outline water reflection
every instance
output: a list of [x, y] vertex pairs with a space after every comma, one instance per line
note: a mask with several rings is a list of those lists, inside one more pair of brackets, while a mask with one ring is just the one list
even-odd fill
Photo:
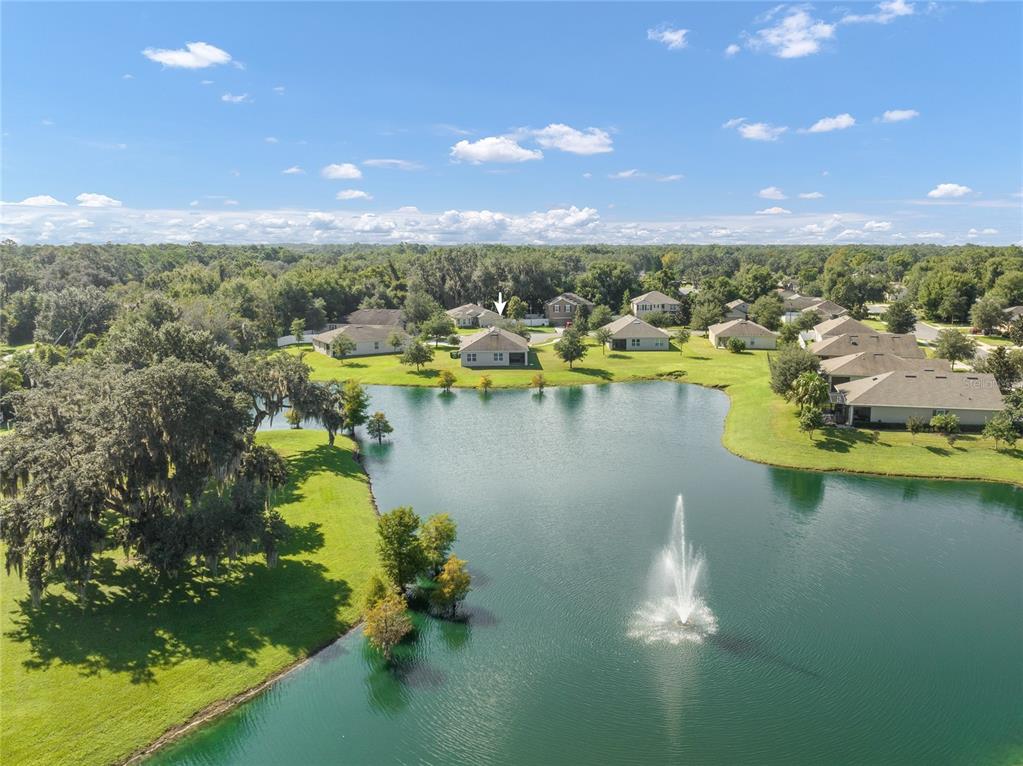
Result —
[[772, 486], [775, 496], [782, 496], [792, 508], [804, 514], [810, 514], [816, 511], [823, 501], [825, 477], [821, 472], [785, 469], [770, 467], [769, 473]]

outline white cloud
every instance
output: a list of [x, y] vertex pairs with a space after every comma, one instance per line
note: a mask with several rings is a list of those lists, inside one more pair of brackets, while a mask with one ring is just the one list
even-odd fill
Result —
[[756, 211], [756, 215], [774, 215], [789, 214], [792, 212], [789, 210], [778, 206], [774, 206], [765, 209]]
[[972, 192], [971, 188], [967, 186], [953, 183], [940, 183], [935, 188], [928, 192], [927, 196], [931, 198], [956, 198], [964, 196]]
[[673, 182], [681, 180], [684, 178], [684, 174], [670, 174], [657, 177], [656, 180], [659, 182]]
[[269, 136], [264, 139], [265, 143], [275, 144], [279, 143], [279, 141], [276, 137], [270, 136]]
[[591, 179], [592, 177], [592, 173], [590, 172], [584, 172], [581, 176], [585, 179]]
[[845, 229], [835, 236], [835, 239], [844, 239], [857, 237], [861, 237], [864, 233], [859, 230], [855, 229]]
[[764, 199], [779, 200], [787, 199], [787, 197], [780, 188], [773, 186], [769, 186], [759, 191], [758, 196]]
[[[797, 58], [818, 53], [821, 49], [821, 43], [834, 37], [835, 25], [811, 17], [805, 7], [790, 7], [782, 18], [773, 25], [759, 30], [748, 38], [750, 47], [756, 50], [765, 50], [771, 54], [781, 58]], [[775, 10], [768, 14], [767, 19], [772, 17], [785, 6], [778, 6]]]
[[722, 128], [726, 129], [730, 129], [738, 126], [746, 122], [748, 120], [744, 117], [739, 117], [735, 118], [732, 118], [722, 124]]
[[968, 237], [973, 238], [979, 236], [989, 236], [996, 235], [1000, 232], [998, 229], [990, 228], [985, 228], [981, 230], [974, 228], [970, 228], [967, 235]]
[[941, 232], [934, 231], [930, 232], [924, 232], [915, 234], [914, 236], [919, 239], [944, 239], [945, 235]]
[[333, 180], [337, 180], [358, 179], [362, 177], [362, 172], [357, 166], [351, 163], [342, 163], [338, 164], [329, 164], [321, 169], [321, 175], [325, 178]]
[[914, 14], [914, 4], [901, 0], [886, 0], [877, 5], [877, 12], [870, 14], [847, 14], [841, 19], [841, 23], [876, 23], [885, 24], [889, 23], [897, 18]]
[[188, 42], [184, 49], [165, 49], [147, 48], [142, 51], [143, 55], [150, 60], [171, 68], [199, 69], [228, 63], [232, 61], [231, 55], [225, 51], [212, 45], [202, 42]]
[[278, 95], [284, 95], [285, 91], [285, 86], [275, 86], [274, 88], [273, 86], [273, 91]]
[[832, 117], [826, 117], [819, 120], [804, 132], [813, 133], [829, 132], [846, 129], [855, 125], [856, 121], [854, 117], [846, 112]]
[[354, 200], [371, 200], [372, 196], [363, 190], [351, 189], [348, 189], [337, 192], [336, 198], [343, 201]]
[[47, 127], [53, 127], [56, 123], [52, 120], [48, 118], [43, 118], [40, 122], [41, 125]]
[[236, 95], [226, 91], [221, 97], [222, 102], [237, 104], [240, 103], [250, 103], [251, 101], [248, 94], [246, 93]]
[[201, 85], [208, 86], [214, 84], [215, 81], [206, 79], [207, 80], [201, 80], [200, 83]]
[[129, 73], [126, 73], [122, 75], [122, 79], [126, 80], [130, 80], [134, 79], [134, 75], [133, 75]]
[[814, 191], [813, 192], [801, 193], [798, 194], [798, 197], [802, 199], [814, 200], [823, 198], [825, 196], [822, 192]]
[[737, 55], [741, 50], [740, 46], [738, 44], [732, 43], [725, 48], [724, 52], [725, 56], [730, 57]]
[[67, 204], [49, 195], [37, 195], [26, 198], [19, 203], [12, 203], [17, 205], [37, 207], [53, 207], [55, 206], [66, 207]]
[[884, 112], [880, 119], [881, 122], [888, 123], [892, 123], [910, 120], [919, 116], [919, 111], [912, 109], [898, 109], [896, 110], [888, 110]]
[[609, 175], [608, 178], [615, 180], [622, 180], [642, 177], [644, 174], [637, 169], [633, 168], [617, 172]]
[[282, 174], [291, 175], [297, 175], [305, 173], [304, 169], [298, 166], [292, 166], [282, 171]]
[[686, 39], [689, 30], [676, 28], [666, 25], [662, 25], [656, 28], [647, 29], [647, 39], [664, 44], [669, 50], [679, 50], [687, 47], [688, 43]]
[[886, 232], [891, 230], [893, 224], [889, 221], [879, 221], [871, 220], [864, 223], [863, 227], [865, 231], [874, 232]]
[[385, 158], [383, 159], [371, 159], [363, 161], [363, 166], [389, 169], [393, 169], [405, 171], [413, 171], [422, 169], [423, 165], [417, 162], [400, 159], [393, 159]]
[[581, 131], [564, 124], [555, 123], [533, 133], [541, 148], [556, 149], [574, 154], [589, 155], [613, 151], [611, 135], [606, 131], [593, 127]]
[[240, 203], [236, 200], [232, 199], [224, 199], [222, 203], [226, 206], [238, 206], [239, 204]]
[[740, 120], [737, 124], [733, 119], [724, 125], [730, 127], [736, 124], [739, 134], [744, 138], [749, 140], [764, 141], [775, 141], [789, 129], [783, 126], [773, 126], [767, 123], [760, 122], [754, 123], [745, 122]]
[[77, 195], [76, 199], [82, 207], [122, 207], [122, 202], [105, 195], [93, 193], [84, 193]]
[[196, 207], [200, 204], [198, 200], [192, 200], [189, 204], [190, 207]]
[[498, 163], [515, 163], [542, 159], [543, 155], [541, 151], [528, 149], [521, 146], [514, 140], [506, 136], [493, 136], [480, 139], [474, 142], [463, 140], [456, 143], [452, 148], [450, 154], [455, 161], [464, 161], [474, 164], [493, 162]]

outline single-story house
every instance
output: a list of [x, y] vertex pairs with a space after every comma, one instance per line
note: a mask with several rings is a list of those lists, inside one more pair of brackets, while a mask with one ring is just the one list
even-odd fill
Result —
[[820, 358], [830, 358], [863, 352], [891, 354], [906, 358], [925, 358], [924, 350], [918, 345], [914, 334], [896, 334], [872, 332], [868, 334], [860, 333], [852, 333], [826, 337], [822, 340], [810, 343], [805, 347]]
[[581, 308], [592, 310], [594, 303], [576, 294], [569, 292], [565, 292], [545, 303], [545, 313], [549, 324], [553, 326], [563, 326], [572, 321], [577, 311]]
[[663, 351], [670, 350], [670, 336], [668, 332], [656, 327], [637, 317], [630, 315], [625, 315], [601, 328], [611, 331], [611, 337], [608, 342], [608, 347], [615, 351]]
[[1003, 310], [1007, 318], [1007, 322], [1011, 322], [1020, 317], [1023, 316], [1023, 305], [1018, 305], [1016, 306], [1008, 307]]
[[691, 284], [684, 284], [679, 288], [679, 292], [682, 296], [686, 296], [686, 297], [697, 294], [699, 291], [695, 285]]
[[725, 304], [726, 312], [724, 317], [726, 320], [731, 319], [747, 319], [751, 307], [749, 303], [741, 299], [736, 299]]
[[749, 320], [743, 319], [737, 319], [712, 325], [708, 329], [708, 338], [715, 347], [721, 348], [725, 347], [729, 338], [738, 337], [743, 341], [748, 349], [775, 349], [777, 344], [777, 333]]
[[980, 427], [1004, 407], [1002, 395], [993, 375], [978, 373], [910, 372], [893, 371], [837, 385], [834, 399], [838, 419], [850, 425], [904, 425], [909, 417], [914, 416], [928, 421], [936, 414], [952, 413], [958, 417], [961, 425], [967, 427]]
[[852, 333], [863, 334], [876, 334], [878, 331], [861, 322], [850, 317], [840, 317], [833, 319], [826, 320], [815, 325], [809, 333], [808, 341], [820, 341], [828, 337]]
[[675, 313], [680, 310], [681, 302], [659, 291], [654, 290], [632, 298], [630, 302], [633, 316], [639, 317], [656, 312]]
[[951, 373], [951, 365], [946, 359], [906, 358], [883, 352], [860, 352], [843, 356], [827, 358], [821, 362], [821, 371], [832, 386], [893, 371], [906, 372], [930, 372]]
[[529, 362], [529, 352], [527, 340], [521, 336], [501, 328], [492, 327], [462, 339], [459, 354], [462, 367], [494, 367], [511, 366], [526, 367]]
[[409, 339], [407, 335], [400, 327], [393, 325], [344, 324], [325, 332], [310, 337], [315, 351], [332, 357], [336, 357], [334, 342], [339, 336], [343, 335], [355, 343], [355, 350], [345, 356], [362, 356], [380, 354], [395, 353], [396, 349], [390, 345], [389, 340], [392, 334], [396, 332], [405, 340]]
[[342, 318], [341, 324], [362, 325], [390, 325], [404, 328], [406, 323], [404, 312], [400, 309], [358, 309]]
[[475, 304], [469, 303], [449, 310], [445, 312], [455, 323], [458, 328], [490, 327], [502, 319], [501, 315], [496, 312]]
[[811, 311], [824, 319], [831, 319], [849, 314], [847, 309], [832, 301], [817, 297], [797, 295], [783, 298], [783, 314], [782, 321], [787, 323], [799, 318], [804, 312]]

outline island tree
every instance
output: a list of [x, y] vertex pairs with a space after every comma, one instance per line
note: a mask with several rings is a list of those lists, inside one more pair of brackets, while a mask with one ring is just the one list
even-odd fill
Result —
[[404, 599], [395, 593], [388, 593], [365, 613], [363, 631], [367, 639], [388, 661], [392, 658], [393, 650], [412, 630], [412, 622], [408, 615]]
[[456, 380], [456, 376], [449, 370], [445, 369], [440, 372], [438, 380], [440, 386], [441, 386], [445, 393], [449, 393]]
[[370, 436], [377, 439], [378, 443], [382, 443], [384, 436], [393, 432], [393, 428], [382, 411], [376, 411], [369, 419], [366, 425], [367, 431]]
[[354, 436], [356, 426], [366, 423], [369, 403], [369, 398], [363, 387], [356, 380], [349, 380], [343, 386], [341, 392], [342, 409], [344, 417], [344, 422], [350, 436]]
[[542, 396], [546, 385], [546, 379], [542, 372], [532, 375], [531, 386], [536, 389], [538, 394]]
[[451, 554], [447, 559], [436, 579], [436, 586], [430, 592], [431, 603], [440, 611], [451, 616], [455, 615], [459, 603], [464, 600], [471, 588], [471, 577], [466, 568], [466, 562]]
[[410, 506], [400, 506], [382, 515], [378, 521], [378, 549], [384, 570], [393, 584], [401, 591], [410, 583], [426, 568], [427, 564], [421, 541], [418, 536], [421, 521]]
[[439, 570], [448, 556], [457, 537], [457, 525], [448, 513], [440, 513], [430, 516], [423, 524], [418, 534], [426, 561], [436, 575]]

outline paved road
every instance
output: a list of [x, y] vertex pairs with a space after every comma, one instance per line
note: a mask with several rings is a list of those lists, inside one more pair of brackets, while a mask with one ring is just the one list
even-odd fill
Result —
[[924, 322], [918, 321], [915, 326], [914, 331], [917, 338], [926, 342], [932, 343], [937, 339], [938, 329]]

